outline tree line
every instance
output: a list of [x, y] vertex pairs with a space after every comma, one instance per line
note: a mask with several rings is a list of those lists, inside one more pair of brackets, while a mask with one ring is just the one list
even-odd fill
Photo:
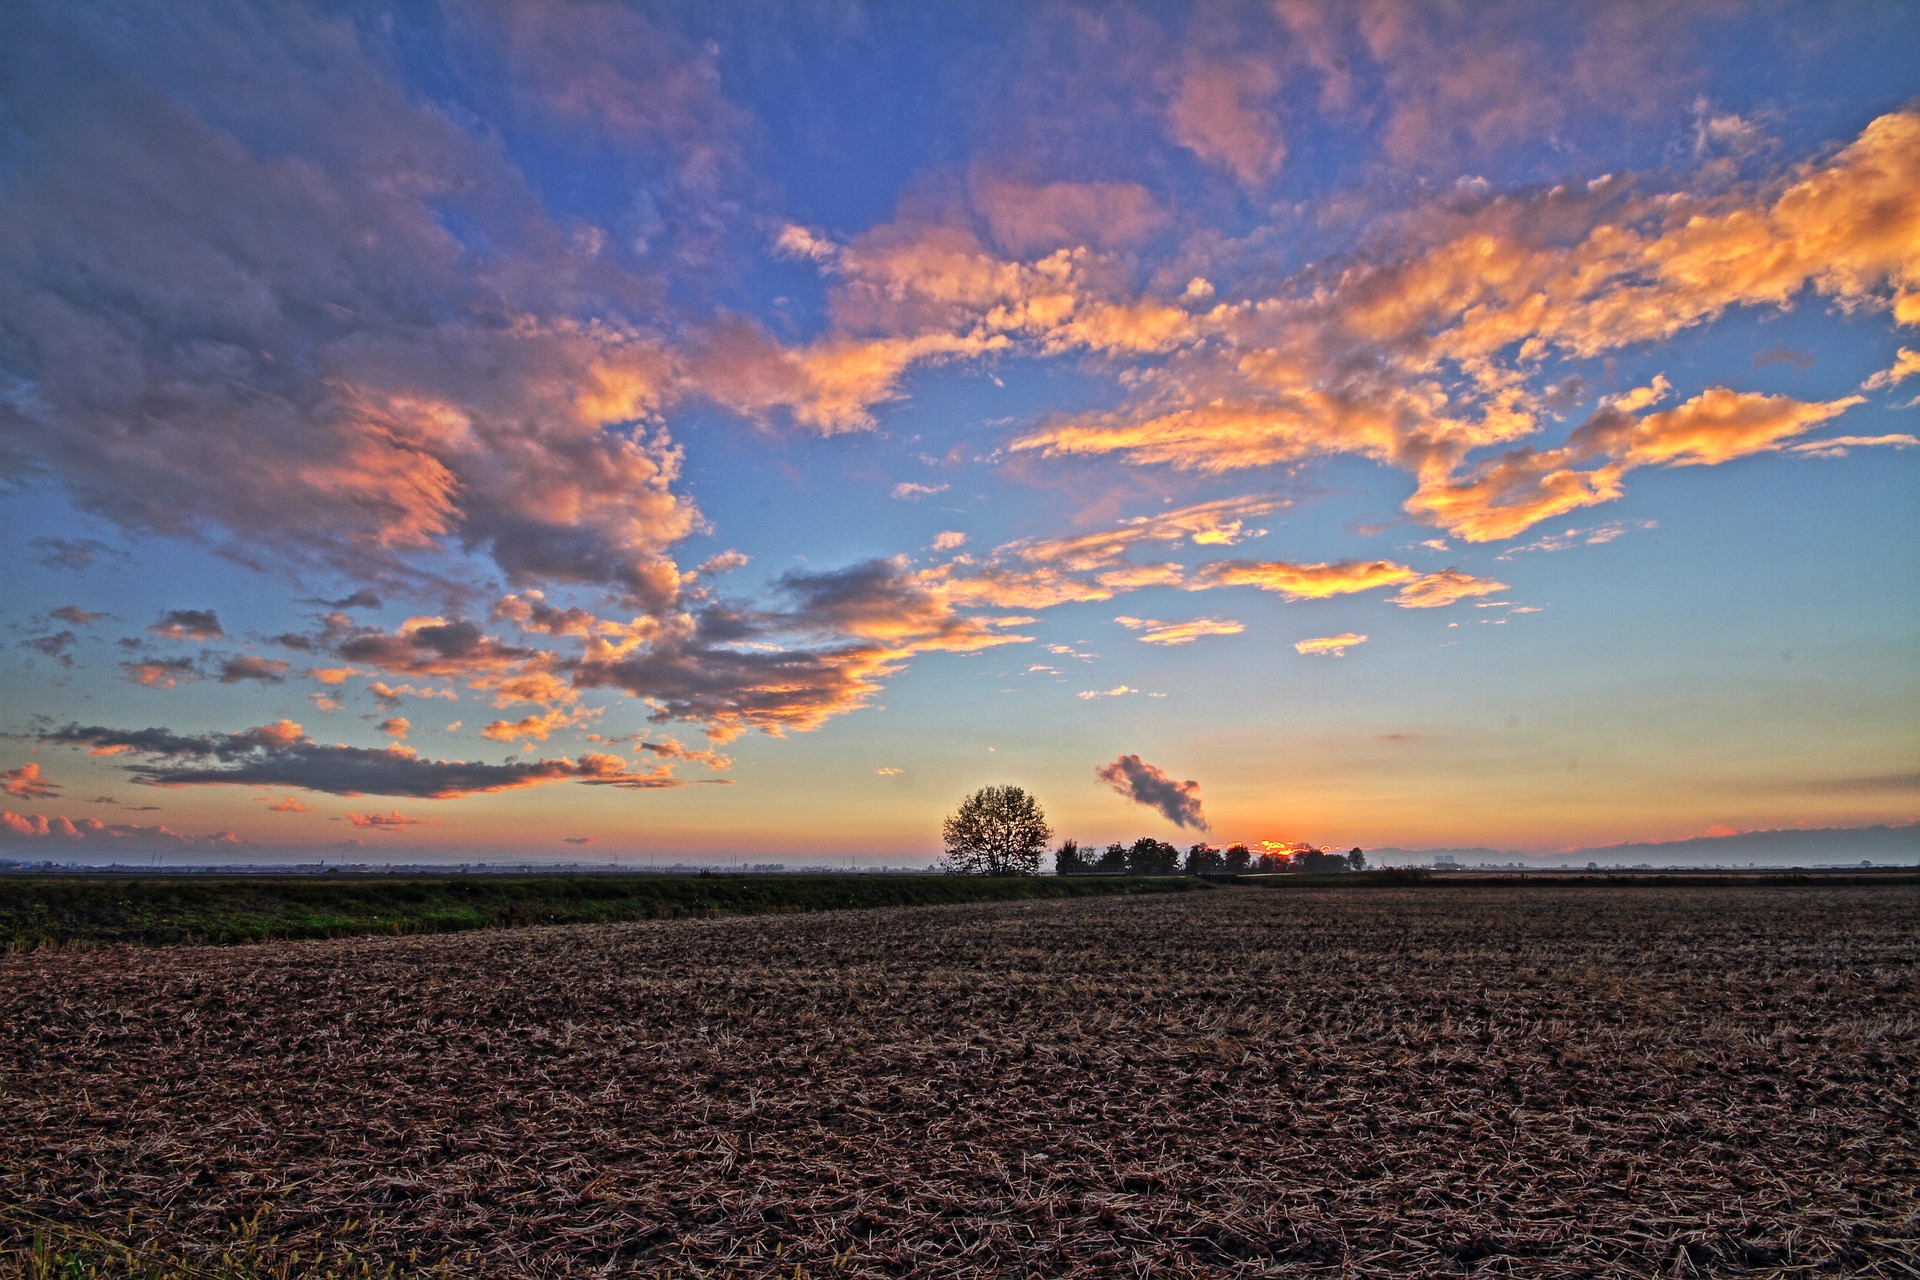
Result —
[[[1054, 851], [1056, 875], [1177, 875], [1360, 871], [1367, 867], [1363, 851], [1357, 847], [1344, 854], [1306, 846], [1283, 853], [1267, 850], [1257, 854], [1239, 842], [1223, 848], [1196, 842], [1183, 855], [1175, 845], [1146, 835], [1128, 845], [1115, 842], [1097, 851], [1068, 838]], [[1036, 798], [1018, 786], [988, 786], [968, 796], [944, 822], [945, 868], [952, 873], [992, 875], [1035, 875], [1053, 833]]]
[[1270, 851], [1254, 852], [1239, 842], [1223, 848], [1197, 842], [1183, 853], [1174, 845], [1152, 837], [1142, 837], [1129, 845], [1114, 842], [1097, 851], [1070, 839], [1063, 842], [1055, 852], [1055, 875], [1156, 875], [1265, 874], [1291, 871], [1324, 873], [1365, 870], [1367, 865], [1363, 851], [1356, 847], [1345, 854], [1307, 847], [1284, 853]]

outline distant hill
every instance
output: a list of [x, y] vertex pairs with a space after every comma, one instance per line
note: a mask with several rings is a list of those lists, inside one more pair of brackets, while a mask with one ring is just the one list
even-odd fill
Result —
[[1368, 860], [1378, 865], [1432, 865], [1436, 856], [1450, 856], [1462, 866], [1511, 865], [1583, 867], [1592, 862], [1604, 867], [1633, 866], [1644, 863], [1654, 866], [1833, 866], [1868, 861], [1877, 864], [1920, 864], [1920, 822], [1852, 828], [1788, 829], [1750, 832], [1675, 841], [1626, 843], [1541, 855], [1481, 848], [1410, 849], [1388, 848], [1368, 851]]
[[1761, 831], [1677, 841], [1619, 844], [1545, 856], [1542, 860], [1554, 865], [1581, 865], [1594, 860], [1604, 865], [1631, 864], [1643, 861], [1681, 865], [1741, 865], [1751, 862], [1761, 865], [1829, 865], [1871, 861], [1877, 863], [1920, 863], [1920, 823], [1852, 828], [1793, 829]]

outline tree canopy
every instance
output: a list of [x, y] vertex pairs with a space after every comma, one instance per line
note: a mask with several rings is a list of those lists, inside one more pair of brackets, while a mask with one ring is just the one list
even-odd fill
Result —
[[1053, 833], [1038, 802], [1021, 787], [1009, 786], [986, 786], [964, 799], [956, 812], [948, 816], [943, 827], [947, 869], [958, 873], [992, 875], [1036, 875], [1040, 857]]

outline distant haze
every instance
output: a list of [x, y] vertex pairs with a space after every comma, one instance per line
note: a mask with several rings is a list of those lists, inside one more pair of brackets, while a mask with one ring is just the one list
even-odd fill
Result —
[[1485, 848], [1414, 849], [1384, 848], [1369, 853], [1369, 860], [1385, 865], [1431, 865], [1435, 857], [1452, 857], [1462, 866], [1520, 863], [1539, 866], [1582, 867], [1594, 862], [1603, 867], [1664, 866], [1835, 866], [1869, 861], [1879, 865], [1920, 863], [1920, 823], [1907, 825], [1761, 831], [1666, 842], [1626, 843], [1547, 854], [1529, 854]]

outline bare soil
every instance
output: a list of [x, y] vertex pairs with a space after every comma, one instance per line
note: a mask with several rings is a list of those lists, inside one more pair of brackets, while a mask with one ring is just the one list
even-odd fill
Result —
[[60, 1221], [208, 1258], [231, 1226], [266, 1207], [279, 1250], [384, 1261], [445, 1259], [453, 1272], [494, 1275], [1067, 1276], [1920, 1275], [1920, 888], [1883, 888], [1228, 889], [1192, 894], [510, 930], [456, 935], [12, 956], [0, 960], [0, 1238], [19, 1244], [32, 1220]]

